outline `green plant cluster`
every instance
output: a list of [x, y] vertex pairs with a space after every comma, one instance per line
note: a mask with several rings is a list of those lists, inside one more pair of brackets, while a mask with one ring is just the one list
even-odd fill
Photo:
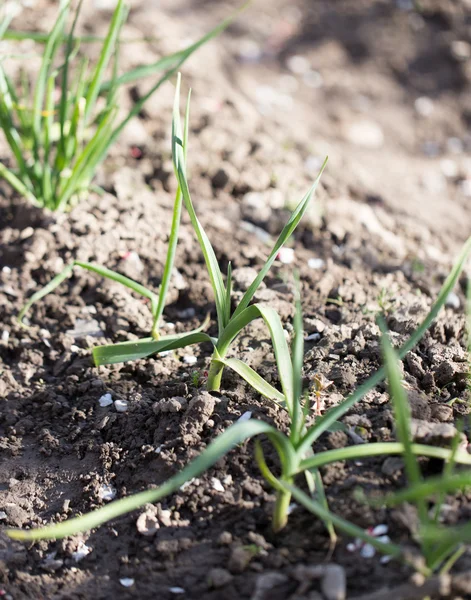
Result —
[[[236, 422], [213, 441], [199, 456], [161, 486], [114, 501], [90, 513], [53, 525], [31, 530], [7, 530], [8, 536], [21, 540], [57, 539], [97, 527], [107, 521], [172, 494], [188, 481], [203, 473], [241, 442], [255, 437], [254, 458], [262, 475], [276, 496], [273, 514], [273, 529], [278, 531], [285, 527], [288, 520], [290, 502], [294, 499], [324, 522], [333, 542], [337, 530], [365, 541], [389, 556], [410, 562], [410, 555], [399, 545], [376, 538], [329, 510], [319, 469], [332, 462], [388, 455], [402, 455], [409, 484], [406, 490], [370, 502], [388, 506], [406, 501], [416, 505], [419, 518], [416, 540], [424, 560], [419, 569], [427, 575], [439, 569], [446, 571], [461, 554], [463, 544], [471, 540], [471, 526], [447, 529], [440, 524], [439, 516], [446, 494], [471, 486], [470, 470], [458, 470], [458, 465], [471, 465], [471, 457], [460, 445], [458, 435], [449, 449], [417, 444], [412, 442], [410, 409], [401, 381], [399, 362], [421, 339], [436, 317], [456, 283], [471, 251], [471, 238], [467, 241], [426, 318], [401, 348], [394, 350], [384, 324], [381, 320], [384, 367], [375, 373], [352, 394], [326, 413], [313, 419], [313, 408], [302, 389], [304, 342], [299, 285], [297, 289], [292, 347], [287, 342], [280, 317], [274, 308], [251, 302], [282, 247], [293, 233], [304, 214], [319, 182], [325, 163], [311, 188], [295, 208], [260, 271], [237, 304], [233, 305], [231, 267], [223, 274], [210, 241], [198, 218], [192, 201], [186, 173], [187, 168], [190, 94], [188, 98], [183, 124], [180, 115], [180, 76], [178, 76], [172, 122], [172, 154], [177, 185], [167, 256], [158, 294], [120, 274], [98, 265], [77, 261], [68, 266], [46, 286], [31, 297], [19, 316], [21, 322], [33, 304], [55, 289], [78, 266], [120, 283], [150, 300], [153, 324], [149, 336], [141, 340], [95, 347], [92, 355], [97, 366], [141, 359], [161, 352], [196, 344], [208, 344], [213, 349], [206, 387], [208, 391], [219, 391], [224, 368], [232, 369], [261, 395], [276, 403], [288, 414], [289, 426], [287, 433], [257, 419]], [[171, 279], [183, 207], [187, 212], [202, 252], [214, 294], [218, 328], [216, 338], [205, 333], [206, 322], [200, 328], [186, 333], [164, 336], [160, 335], [160, 324]], [[387, 377], [395, 417], [397, 442], [369, 443], [315, 453], [314, 444], [324, 432], [342, 428], [340, 419], [368, 392]], [[255, 319], [262, 319], [268, 328], [277, 364], [280, 390], [239, 359], [227, 357], [231, 346], [243, 329]], [[445, 464], [442, 476], [423, 480], [418, 456], [424, 456], [442, 460]], [[266, 437], [277, 453], [279, 460], [278, 472], [274, 473], [268, 466], [259, 439], [261, 435]], [[109, 36], [116, 40], [124, 16], [117, 9]], [[45, 121], [38, 119], [33, 128], [39, 136], [45, 136]], [[319, 379], [315, 397], [322, 393], [322, 383]], [[51, 75], [43, 75], [44, 85], [48, 87]], [[102, 77], [98, 74], [95, 90], [99, 91]], [[73, 27], [69, 37], [69, 46], [73, 46]], [[303, 477], [307, 492], [300, 487]], [[61, 128], [68, 131], [63, 120]]]
[[[54, 211], [68, 209], [90, 190], [97, 169], [130, 120], [140, 113], [144, 105], [161, 86], [180, 69], [183, 64], [193, 53], [228, 26], [233, 17], [224, 21], [193, 44], [152, 64], [136, 68], [119, 75], [120, 34], [128, 14], [128, 7], [123, 0], [118, 0], [106, 37], [102, 40], [88, 37], [76, 37], [74, 33], [83, 0], [79, 1], [70, 30], [66, 32], [71, 0], [60, 0], [58, 17], [50, 33], [44, 36], [7, 30], [15, 13], [8, 11], [0, 23], [0, 39], [30, 39], [44, 44], [41, 66], [33, 88], [24, 73], [18, 89], [6, 72], [0, 58], [0, 126], [16, 163], [16, 169], [10, 168], [0, 162], [0, 174], [16, 191], [35, 205]], [[159, 73], [163, 73], [149, 91], [136, 101], [130, 111], [121, 119], [118, 114], [118, 92], [122, 86]], [[75, 64], [81, 43], [102, 42], [99, 58], [92, 69], [83, 57]], [[109, 69], [113, 73], [109, 80], [104, 79]], [[56, 90], [60, 90], [59, 99], [55, 99]]]

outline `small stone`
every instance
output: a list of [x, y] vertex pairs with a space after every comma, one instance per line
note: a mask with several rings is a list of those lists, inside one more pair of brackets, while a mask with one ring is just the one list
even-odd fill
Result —
[[384, 142], [384, 135], [380, 126], [375, 122], [368, 120], [360, 120], [349, 125], [345, 132], [345, 136], [348, 141], [354, 145], [370, 149], [378, 149], [382, 147]]
[[89, 320], [77, 319], [75, 323], [74, 329], [67, 330], [66, 334], [76, 339], [83, 338], [87, 336], [96, 337], [103, 337], [104, 335], [103, 331], [100, 328], [99, 323], [95, 319]]
[[414, 104], [416, 112], [423, 117], [429, 117], [434, 111], [434, 104], [432, 100], [428, 97], [423, 96], [416, 99]]
[[122, 413], [122, 412], [126, 412], [128, 409], [128, 402], [124, 400], [117, 400], [113, 402], [115, 403], [114, 404], [116, 411]]
[[192, 365], [193, 365], [197, 363], [197, 357], [196, 357], [192, 355], [186, 355], [183, 357], [183, 361], [185, 364]]
[[113, 500], [116, 496], [116, 489], [109, 485], [103, 485], [98, 492], [98, 497], [105, 501], [109, 501]]
[[375, 536], [375, 537], [379, 536], [383, 536], [388, 533], [388, 526], [385, 524], [380, 524], [376, 526], [371, 530], [371, 535]]
[[209, 586], [216, 589], [225, 586], [233, 580], [233, 576], [230, 572], [225, 569], [221, 568], [214, 568], [209, 571], [208, 576], [208, 582]]
[[442, 159], [440, 162], [440, 167], [443, 174], [446, 178], [453, 179], [457, 177], [459, 173], [458, 165], [454, 160], [448, 159]]
[[40, 568], [48, 572], [54, 572], [58, 570], [63, 566], [64, 562], [62, 559], [56, 559], [57, 552], [52, 552], [47, 554], [45, 559], [40, 563]]
[[456, 40], [451, 43], [450, 47], [452, 55], [455, 59], [461, 62], [467, 61], [471, 56], [471, 46], [468, 42], [461, 40]]
[[291, 264], [294, 260], [295, 256], [294, 249], [290, 248], [281, 248], [278, 253], [276, 257], [276, 259], [283, 263], [284, 264]]
[[375, 548], [370, 544], [368, 543], [361, 547], [360, 554], [363, 558], [371, 558], [375, 556], [376, 552]]
[[227, 531], [223, 531], [220, 535], [218, 539], [218, 544], [221, 545], [231, 545], [232, 543], [233, 538], [231, 533]]
[[211, 485], [213, 489], [219, 492], [224, 492], [225, 490], [221, 482], [218, 478], [214, 477], [212, 477], [211, 480]]
[[136, 522], [136, 528], [140, 534], [148, 537], [152, 536], [156, 533], [159, 528], [159, 524], [155, 514], [150, 510], [148, 510], [139, 516]]
[[88, 546], [84, 543], [80, 542], [75, 552], [72, 553], [72, 558], [75, 562], [79, 562], [89, 554], [92, 552], [92, 548]]
[[325, 267], [325, 263], [326, 264], [324, 260], [320, 258], [312, 258], [308, 260], [308, 267], [315, 270], [319, 270]]
[[235, 574], [239, 574], [245, 571], [249, 564], [254, 554], [242, 546], [237, 546], [232, 550], [231, 555], [228, 562], [228, 568], [230, 572]]
[[330, 564], [325, 567], [325, 572], [321, 580], [321, 590], [326, 600], [345, 600], [346, 596], [346, 576], [344, 568], [339, 565], [334, 564]]
[[185, 589], [180, 587], [174, 586], [176, 587], [171, 587], [169, 588], [169, 592], [176, 595], [185, 594]]
[[286, 64], [289, 70], [295, 74], [301, 75], [311, 70], [311, 68], [309, 60], [302, 56], [298, 55], [294, 55], [287, 59]]
[[119, 581], [122, 586], [128, 588], [133, 586], [135, 582], [136, 581], [132, 578], [121, 578]]
[[461, 302], [459, 296], [454, 292], [450, 292], [447, 297], [445, 302], [445, 306], [456, 310], [460, 308], [461, 304]]
[[106, 407], [112, 404], [113, 404], [112, 395], [109, 393], [107, 393], [105, 394], [99, 398], [99, 403], [101, 407]]

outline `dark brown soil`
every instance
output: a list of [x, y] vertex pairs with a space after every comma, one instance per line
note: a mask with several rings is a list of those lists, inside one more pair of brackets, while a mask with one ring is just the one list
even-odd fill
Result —
[[[395, 344], [406, 339], [426, 313], [471, 227], [468, 205], [471, 185], [469, 88], [471, 61], [460, 59], [456, 41], [470, 42], [469, 2], [424, 1], [420, 14], [407, 1], [255, 2], [225, 34], [198, 53], [183, 69], [184, 84], [194, 87], [191, 122], [190, 183], [195, 205], [224, 271], [231, 260], [240, 291], [248, 268], [259, 269], [268, 253], [267, 237], [279, 234], [291, 206], [308, 188], [325, 153], [331, 158], [315, 203], [293, 238], [294, 263], [276, 263], [257, 298], [278, 309], [288, 331], [294, 308], [289, 276], [295, 266], [301, 273], [305, 332], [320, 335], [306, 344], [305, 379], [321, 373], [332, 381], [325, 408], [338, 403], [380, 365], [376, 312], [385, 311]], [[175, 187], [170, 157], [169, 133], [173, 87], [168, 83], [128, 129], [97, 176], [105, 195], [92, 195], [66, 215], [49, 215], [29, 207], [0, 181], [0, 449], [0, 506], [6, 526], [33, 527], [88, 511], [103, 504], [102, 492], [111, 486], [119, 498], [165, 481], [246, 411], [286, 429], [284, 413], [255, 394], [236, 376], [226, 372], [221, 394], [211, 396], [195, 385], [208, 368], [210, 347], [193, 347], [166, 356], [100, 369], [92, 367], [89, 348], [99, 343], [120, 341], [147, 335], [152, 321], [146, 303], [122, 287], [81, 270], [29, 312], [30, 329], [20, 329], [15, 317], [27, 298], [73, 259], [93, 261], [117, 270], [157, 290], [162, 273]], [[144, 536], [135, 525], [142, 509], [77, 538], [28, 546], [0, 538], [0, 596], [21, 599], [153, 598], [295, 600], [322, 598], [318, 579], [306, 580], [307, 567], [329, 562], [345, 569], [349, 599], [396, 586], [413, 575], [407, 567], [346, 550], [349, 540], [342, 537], [331, 555], [325, 526], [297, 506], [286, 529], [275, 537], [269, 526], [274, 495], [258, 474], [250, 441], [182, 490], [146, 511], [160, 525], [153, 536]], [[468, 413], [463, 277], [450, 304], [404, 363], [404, 377], [415, 419], [452, 424]], [[405, 484], [401, 465], [387, 458], [331, 465], [322, 472], [331, 509], [364, 528], [387, 523], [392, 540], [412, 547], [413, 514], [405, 510], [374, 510], [354, 501], [354, 490], [381, 493]], [[151, 61], [200, 35], [237, 4], [206, 1], [167, 1], [160, 3], [134, 2], [125, 36], [159, 35], [159, 42], [126, 45], [123, 68]], [[214, 307], [211, 289], [189, 220], [184, 214], [177, 260], [181, 283], [171, 291], [164, 328], [183, 332], [198, 325]], [[369, 441], [394, 440], [391, 408], [385, 385], [377, 387], [343, 419], [355, 434], [324, 434], [314, 450], [352, 445], [358, 435]], [[277, 379], [267, 331], [256, 322], [239, 339], [232, 352], [273, 382]], [[39, 3], [16, 21], [17, 27], [50, 27], [56, 3]], [[445, 523], [467, 522], [471, 509], [469, 493], [449, 499]], [[82, 26], [103, 33], [110, 13], [88, 4]], [[129, 403], [127, 413], [100, 407], [98, 400], [106, 393]], [[467, 550], [455, 567], [456, 574], [471, 571], [471, 554]], [[78, 563], [72, 555], [83, 542], [93, 550]], [[124, 108], [147, 87], [140, 83], [123, 100]], [[424, 474], [438, 473], [440, 465], [424, 461]], [[267, 457], [276, 470], [275, 457], [267, 444]], [[9, 160], [6, 148], [0, 144], [0, 160]], [[182, 360], [187, 354], [198, 358], [193, 366]], [[131, 588], [123, 585], [125, 577], [135, 580]], [[413, 597], [391, 591], [387, 597]]]

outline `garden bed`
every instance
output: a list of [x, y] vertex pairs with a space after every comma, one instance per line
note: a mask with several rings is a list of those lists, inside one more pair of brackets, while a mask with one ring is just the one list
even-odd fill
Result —
[[[281, 255], [255, 298], [277, 309], [289, 333], [294, 310], [291, 274], [294, 266], [300, 272], [306, 341], [305, 383], [321, 373], [331, 382], [323, 410], [336, 405], [381, 365], [377, 311], [385, 312], [395, 345], [404, 342], [427, 312], [469, 231], [467, 140], [463, 133], [468, 85], [466, 69], [450, 52], [450, 43], [464, 35], [464, 19], [450, 6], [426, 12], [416, 33], [411, 13], [381, 2], [362, 2], [352, 13], [345, 2], [329, 14], [329, 2], [320, 2], [316, 14], [293, 13], [290, 2], [267, 6], [265, 29], [246, 13], [234, 28], [197, 54], [183, 70], [194, 91], [190, 128], [189, 181], [196, 208], [224, 271], [231, 260], [237, 294], [269, 255], [268, 239], [280, 233], [290, 206], [307, 189], [326, 151], [332, 156], [315, 204], [296, 232], [289, 253]], [[169, 138], [173, 88], [169, 83], [120, 140], [97, 177], [106, 194], [92, 194], [66, 215], [46, 214], [22, 202], [0, 181], [0, 309], [2, 335], [0, 345], [0, 478], [2, 522], [13, 527], [37, 526], [88, 511], [109, 501], [164, 482], [233, 422], [247, 414], [286, 428], [284, 411], [259, 396], [237, 376], [226, 370], [220, 393], [209, 394], [202, 389], [212, 347], [194, 347], [123, 365], [93, 368], [89, 347], [146, 336], [153, 322], [147, 304], [123, 288], [80, 270], [27, 314], [32, 327], [23, 330], [14, 319], [28, 297], [74, 259], [102, 264], [157, 290], [162, 275], [175, 188]], [[61, 541], [26, 545], [0, 538], [1, 589], [13, 598], [66, 598], [311, 599], [330, 585], [313, 574], [313, 565], [338, 564], [345, 570], [349, 599], [397, 585], [412, 575], [410, 568], [347, 545], [353, 541], [343, 536], [333, 549], [323, 523], [294, 505], [287, 528], [274, 536], [269, 525], [274, 496], [256, 468], [251, 441], [239, 447], [208, 472], [158, 504], [120, 518], [88, 534]], [[404, 378], [413, 416], [430, 424], [430, 440], [439, 445], [453, 437], [453, 423], [469, 413], [463, 277], [447, 306], [417, 348], [404, 360]], [[356, 492], [387, 493], [405, 484], [403, 468], [395, 458], [379, 458], [329, 465], [322, 473], [331, 510], [364, 528], [386, 525], [392, 540], [413, 547], [414, 514], [406, 509], [374, 509], [361, 503]], [[174, 278], [163, 332], [182, 332], [198, 326], [213, 309], [213, 296], [197, 241], [184, 212], [176, 264], [180, 276]], [[342, 419], [351, 431], [324, 434], [316, 444], [315, 451], [361, 442], [394, 440], [393, 421], [386, 385], [379, 385]], [[137, 8], [125, 30], [130, 37], [168, 26], [163, 41], [130, 47], [125, 59], [133, 67], [145, 49], [147, 60], [172, 47], [171, 39], [189, 35], [183, 2], [157, 9]], [[275, 384], [276, 368], [267, 329], [255, 321], [230, 351]], [[302, 76], [283, 62], [292, 53], [309, 59], [324, 77], [322, 88], [312, 87]], [[469, 493], [450, 500], [444, 523], [456, 524], [469, 520]], [[374, 35], [350, 40], [347, 18], [384, 30], [383, 46]], [[220, 6], [208, 20], [197, 5], [191, 15], [201, 32], [217, 21]], [[249, 60], [240, 53], [250, 36], [267, 55]], [[97, 31], [110, 15], [87, 8], [84, 15]], [[431, 95], [434, 111], [426, 118], [414, 99]], [[423, 56], [423, 45], [437, 35], [437, 57]], [[471, 570], [471, 555], [467, 551], [456, 565], [458, 574]], [[318, 47], [311, 47], [301, 23], [311, 23]], [[424, 474], [439, 473], [440, 463], [423, 459]], [[425, 58], [439, 65], [433, 75], [419, 71]], [[399, 57], [394, 58], [387, 42], [396, 34]], [[267, 444], [267, 460], [276, 470], [276, 458]], [[318, 33], [323, 22], [330, 23], [325, 40]], [[122, 103], [143, 92], [138, 85]], [[288, 90], [298, 79], [299, 93]], [[147, 512], [146, 528], [138, 517]], [[159, 525], [150, 536], [148, 523]], [[216, 333], [214, 317], [208, 333]]]

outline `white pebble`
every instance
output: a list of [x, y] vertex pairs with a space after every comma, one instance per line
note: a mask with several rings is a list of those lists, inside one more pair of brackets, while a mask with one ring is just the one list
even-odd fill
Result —
[[461, 303], [460, 299], [456, 293], [454, 292], [450, 292], [447, 297], [445, 303], [446, 307], [452, 308], [456, 310], [460, 308]]
[[10, 274], [11, 272], [11, 268], [8, 266], [3, 266], [2, 268], [2, 272], [6, 274]]
[[375, 556], [376, 552], [375, 548], [370, 544], [368, 543], [362, 547], [360, 551], [360, 555], [364, 558], [371, 558]]
[[133, 586], [135, 582], [136, 581], [132, 578], [121, 578], [119, 581], [122, 586], [128, 588]]
[[301, 75], [305, 73], [310, 70], [310, 65], [309, 60], [302, 56], [298, 55], [295, 55], [288, 58], [286, 62], [288, 69], [297, 75]]
[[106, 393], [101, 397], [99, 399], [99, 403], [101, 407], [106, 407], [112, 404], [113, 402], [112, 397], [110, 393]]
[[312, 258], [308, 260], [308, 267], [312, 269], [318, 270], [323, 268], [325, 266], [325, 262], [323, 259], [319, 258]]
[[9, 331], [7, 330], [3, 330], [1, 336], [2, 342], [7, 343], [9, 339]]
[[117, 412], [126, 412], [128, 408], [128, 402], [123, 400], [116, 400], [114, 403], [115, 408]]
[[382, 147], [384, 142], [384, 135], [380, 126], [373, 121], [365, 120], [362, 120], [351, 123], [346, 130], [346, 137], [348, 141], [357, 146], [372, 149], [378, 149]]
[[185, 592], [184, 588], [178, 587], [172, 587], [168, 590], [173, 594], [184, 594]]
[[321, 338], [321, 334], [316, 332], [309, 335], [305, 338], [305, 341], [319, 341]]
[[182, 491], [184, 491], [192, 484], [196, 481], [196, 478], [193, 478], [185, 482], [181, 485], [179, 489]]
[[70, 346], [70, 350], [73, 352], [78, 352], [80, 349], [77, 345], [73, 344]]
[[388, 533], [388, 526], [385, 524], [381, 524], [376, 526], [375, 526], [371, 532], [372, 535], [376, 537], [376, 536], [380, 536], [384, 535]]
[[450, 159], [442, 159], [440, 162], [440, 167], [443, 174], [448, 178], [455, 178], [458, 174], [459, 170], [456, 162]]
[[294, 249], [290, 248], [281, 248], [278, 253], [276, 257], [277, 259], [278, 260], [284, 264], [291, 264], [294, 260]]
[[416, 99], [414, 105], [416, 111], [420, 116], [427, 117], [433, 113], [434, 109], [434, 104], [432, 100], [428, 97], [423, 96]]
[[116, 489], [109, 485], [103, 485], [100, 490], [99, 489], [98, 495], [102, 500], [109, 501], [113, 500], [116, 496]]
[[72, 558], [75, 562], [79, 562], [89, 554], [92, 552], [92, 548], [86, 545], [85, 543], [81, 542], [78, 547], [76, 551], [72, 553]]
[[5, 520], [7, 518], [7, 514], [3, 511], [0, 511], [0, 520]]
[[471, 46], [468, 42], [460, 40], [456, 40], [451, 43], [451, 50], [452, 54], [456, 59], [460, 61], [464, 61], [468, 60], [471, 56]]
[[241, 422], [248, 421], [252, 416], [252, 411], [245, 411], [237, 420], [237, 422]]
[[213, 489], [219, 492], [224, 492], [225, 490], [221, 482], [218, 478], [214, 477], [212, 477], [211, 480], [211, 485]]
[[298, 508], [298, 504], [293, 502], [289, 505], [287, 510], [287, 514], [290, 515]]
[[186, 364], [190, 365], [194, 365], [197, 361], [197, 357], [196, 357], [192, 355], [187, 355], [183, 357], [183, 362]]
[[164, 357], [168, 356], [172, 354], [172, 350], [166, 350], [168, 351], [164, 351], [157, 353], [160, 355], [158, 356]]

